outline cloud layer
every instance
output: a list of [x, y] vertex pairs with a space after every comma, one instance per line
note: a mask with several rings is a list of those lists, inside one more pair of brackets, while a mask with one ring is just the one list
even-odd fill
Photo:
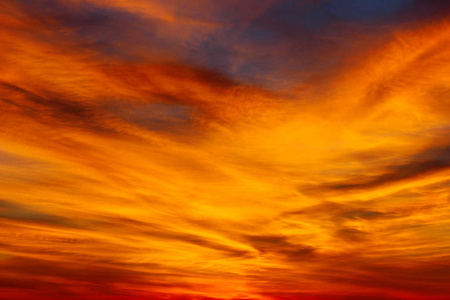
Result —
[[446, 299], [450, 293], [450, 121], [450, 43], [449, 4], [445, 1], [168, 1], [120, 0], [56, 1], [3, 1], [0, 7], [0, 74], [0, 298], [5, 300], [90, 299], [262, 300], [325, 299]]

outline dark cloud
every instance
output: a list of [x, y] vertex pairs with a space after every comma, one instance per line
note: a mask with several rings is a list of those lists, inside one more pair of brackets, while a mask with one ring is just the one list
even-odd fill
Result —
[[0, 218], [4, 218], [14, 220], [36, 223], [40, 223], [49, 224], [53, 226], [75, 226], [72, 222], [63, 217], [46, 213], [38, 210], [33, 209], [22, 204], [15, 202], [3, 200], [0, 200]]
[[381, 212], [376, 211], [364, 210], [353, 210], [351, 211], [346, 211], [339, 215], [339, 217], [353, 219], [359, 219], [357, 218], [365, 219], [369, 219], [367, 220], [381, 218], [385, 217], [385, 214]]
[[8, 96], [2, 100], [6, 108], [13, 109], [19, 109], [20, 113], [40, 123], [47, 124], [58, 124], [61, 126], [67, 126], [85, 130], [106, 133], [114, 133], [113, 129], [108, 127], [102, 122], [105, 118], [94, 106], [68, 99], [63, 95], [58, 95], [50, 91], [42, 91], [43, 96], [37, 94], [20, 87], [6, 83], [1, 83], [0, 88], [7, 92]]
[[326, 193], [329, 191], [339, 191], [343, 192], [348, 191], [370, 189], [393, 184], [403, 181], [419, 179], [450, 168], [450, 148], [446, 147], [439, 147], [426, 150], [412, 157], [408, 163], [407, 163], [386, 167], [383, 174], [375, 176], [358, 176], [353, 179], [344, 181], [325, 184], [318, 187], [312, 186], [307, 186], [299, 187], [299, 191], [306, 194], [313, 193]]
[[222, 252], [225, 256], [234, 257], [238, 257], [251, 256], [251, 253], [248, 251], [235, 248], [231, 247], [227, 245], [212, 241], [200, 236], [179, 232], [181, 233], [171, 232], [168, 230], [163, 230], [159, 231], [144, 231], [140, 233], [154, 238], [171, 240], [185, 243], [210, 249], [215, 250]]
[[311, 246], [294, 244], [288, 241], [287, 237], [283, 236], [247, 236], [243, 237], [248, 241], [248, 243], [262, 254], [268, 254], [270, 253], [280, 255], [285, 259], [295, 261], [300, 260], [309, 259], [313, 256], [316, 249]]
[[399, 10], [412, 4], [413, 4], [414, 0], [345, 0], [343, 1], [329, 1], [325, 6], [325, 10], [330, 13], [330, 15], [346, 20], [355, 21], [365, 21], [380, 18], [389, 18]]
[[370, 178], [369, 176], [365, 182], [359, 183], [351, 183], [333, 184], [329, 186], [331, 189], [338, 190], [351, 190], [358, 189], [373, 188], [394, 183], [403, 180], [410, 180], [418, 178], [440, 171], [448, 169], [450, 165], [448, 162], [440, 160], [431, 160], [433, 161], [418, 162], [392, 167], [389, 172], [382, 175]]
[[[53, 38], [58, 40], [58, 46], [69, 45], [74, 45], [97, 51], [101, 59], [108, 57], [119, 57], [124, 60], [130, 61], [143, 60], [142, 54], [162, 54], [175, 46], [158, 36], [157, 31], [161, 21], [146, 19], [139, 15], [109, 6], [102, 6], [86, 1], [75, 2], [42, 0], [31, 3], [27, 1], [17, 1], [23, 12], [33, 20], [37, 20], [41, 28], [35, 31], [35, 35], [39, 37], [38, 32], [43, 29], [52, 29]], [[41, 39], [48, 39], [48, 33], [42, 32]], [[139, 51], [133, 50], [140, 47]]]
[[[116, 119], [133, 126], [138, 126], [145, 130], [158, 131], [176, 132], [182, 129], [194, 131], [192, 126], [196, 119], [205, 117], [217, 120], [223, 114], [226, 96], [236, 92], [240, 85], [222, 74], [204, 69], [180, 64], [155, 64], [144, 66], [129, 64], [102, 66], [101, 71], [110, 82], [99, 82], [99, 84], [118, 84], [120, 88], [114, 99], [110, 99], [107, 93], [91, 100], [80, 99], [76, 93], [72, 94], [57, 92], [58, 87], [42, 89], [33, 92], [24, 88], [3, 81], [0, 87], [6, 96], [1, 100], [6, 111], [15, 111], [42, 124], [57, 124], [61, 126], [74, 128], [106, 134], [114, 134], [119, 132], [114, 124]], [[137, 94], [132, 101], [123, 99], [130, 94]], [[90, 73], [83, 81], [95, 80]], [[203, 90], [199, 92], [194, 90], [198, 85]], [[166, 78], [161, 85], [160, 77]], [[213, 96], [215, 101], [210, 101]]]
[[101, 105], [106, 111], [118, 117], [127, 123], [139, 126], [145, 129], [159, 131], [157, 130], [169, 131], [174, 127], [185, 126], [189, 126], [192, 118], [192, 107], [173, 104], [157, 103], [139, 104], [127, 103], [119, 101], [109, 101]]
[[371, 204], [356, 202], [351, 202], [345, 204], [327, 201], [322, 202], [322, 203], [305, 208], [301, 210], [284, 212], [280, 216], [280, 220], [287, 218], [312, 219], [318, 219], [322, 217], [328, 218], [334, 222], [341, 223], [345, 219], [355, 219], [374, 220], [392, 217], [392, 216], [384, 212], [375, 211], [367, 208]]
[[370, 235], [370, 234], [360, 230], [352, 228], [339, 228], [341, 229], [337, 230], [336, 235], [337, 237], [349, 242], [365, 242], [369, 239]]
[[333, 202], [327, 201], [319, 204], [308, 207], [301, 210], [285, 212], [281, 215], [281, 219], [282, 218], [293, 216], [297, 216], [316, 217], [320, 215], [325, 211], [326, 211], [331, 214], [335, 214], [340, 212], [346, 208], [346, 205], [344, 204]]

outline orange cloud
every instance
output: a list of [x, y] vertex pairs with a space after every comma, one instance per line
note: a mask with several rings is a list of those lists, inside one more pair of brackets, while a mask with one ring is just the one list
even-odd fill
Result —
[[[253, 11], [236, 2], [225, 5], [202, 1], [190, 8], [185, 2], [111, 1], [80, 1], [29, 4], [19, 1], [2, 4], [1, 54], [0, 149], [0, 299], [240, 299], [257, 300], [308, 299], [447, 299], [450, 279], [448, 253], [450, 159], [448, 131], [449, 52], [449, 23], [439, 19], [391, 25], [389, 33], [367, 32], [380, 40], [362, 39], [361, 45], [336, 54], [320, 37], [314, 37], [308, 53], [294, 56], [294, 43], [284, 43], [285, 36], [319, 35], [317, 27], [328, 31], [330, 20], [322, 19], [323, 23], [289, 24], [279, 18], [279, 2], [266, 2]], [[244, 36], [256, 38], [239, 48], [239, 39], [230, 39], [228, 67], [222, 70], [191, 58], [191, 51], [207, 50], [188, 46], [200, 33], [210, 37], [229, 38], [235, 25]], [[268, 26], [279, 43], [261, 49], [268, 61], [280, 46], [279, 67], [273, 73], [255, 74], [263, 84], [247, 81], [239, 68], [256, 53], [260, 35], [269, 39]], [[317, 59], [325, 53], [338, 61], [294, 71], [288, 67]], [[320, 15], [331, 8], [305, 2], [299, 8], [302, 14]], [[336, 20], [337, 25], [345, 27], [344, 42], [361, 35], [347, 31], [350, 20]], [[282, 88], [272, 76], [283, 74], [296, 88]], [[241, 9], [235, 19], [227, 19], [234, 9]]]

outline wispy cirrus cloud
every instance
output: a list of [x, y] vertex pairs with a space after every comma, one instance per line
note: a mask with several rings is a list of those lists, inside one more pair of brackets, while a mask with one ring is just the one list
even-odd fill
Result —
[[7, 1], [2, 3], [0, 109], [0, 237], [0, 299], [259, 299], [445, 299], [449, 293], [448, 251], [449, 187], [449, 42], [448, 5], [441, 1], [152, 1]]

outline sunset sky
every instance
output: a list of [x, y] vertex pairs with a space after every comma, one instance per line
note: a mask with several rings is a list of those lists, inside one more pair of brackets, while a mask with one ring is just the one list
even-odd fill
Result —
[[0, 6], [0, 300], [444, 300], [450, 299], [450, 0], [2, 0]]

